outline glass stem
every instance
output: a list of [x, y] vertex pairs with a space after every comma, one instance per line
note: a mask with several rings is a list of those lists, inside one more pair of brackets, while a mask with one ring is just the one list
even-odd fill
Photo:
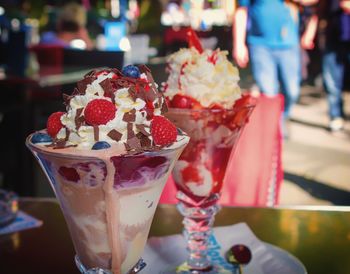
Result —
[[212, 266], [211, 262], [208, 257], [208, 249], [209, 239], [212, 233], [212, 229], [214, 222], [215, 218], [215, 214], [220, 210], [220, 206], [216, 204], [211, 205], [206, 207], [194, 206], [190, 206], [180, 201], [177, 207], [180, 213], [184, 216], [183, 225], [184, 225], [183, 234], [186, 240], [187, 245], [187, 249], [189, 253], [188, 257], [187, 262], [189, 268], [195, 270], [202, 270], [200, 271], [210, 270]]

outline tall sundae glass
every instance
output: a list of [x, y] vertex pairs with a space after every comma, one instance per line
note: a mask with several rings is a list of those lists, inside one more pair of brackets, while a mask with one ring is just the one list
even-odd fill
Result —
[[149, 70], [144, 66], [127, 66], [121, 72], [115, 69], [99, 71], [93, 71], [77, 84], [77, 88], [71, 96], [65, 96], [66, 112], [55, 112], [48, 118], [47, 129], [33, 133], [27, 139], [26, 144], [38, 161], [48, 178], [62, 209], [76, 252], [75, 262], [81, 273], [117, 274], [136, 273], [143, 269], [145, 265], [141, 257], [148, 235], [151, 224], [162, 190], [175, 162], [188, 142], [188, 137], [162, 115], [166, 110], [165, 101], [153, 80]]
[[237, 69], [227, 60], [226, 53], [219, 50], [203, 50], [194, 32], [190, 32], [190, 48], [181, 50], [170, 56], [168, 63], [169, 77], [164, 87], [170, 107], [166, 116], [178, 127], [185, 131], [190, 137], [190, 141], [180, 157], [174, 168], [173, 175], [177, 190], [178, 210], [184, 217], [183, 223], [184, 227], [183, 233], [187, 243], [188, 257], [187, 262], [177, 268], [177, 273], [226, 273], [219, 266], [213, 265], [208, 256], [208, 243], [215, 217], [220, 208], [217, 204], [225, 177], [226, 170], [231, 154], [237, 144], [240, 135], [255, 105], [255, 101], [250, 95], [242, 95], [238, 83], [239, 78]]

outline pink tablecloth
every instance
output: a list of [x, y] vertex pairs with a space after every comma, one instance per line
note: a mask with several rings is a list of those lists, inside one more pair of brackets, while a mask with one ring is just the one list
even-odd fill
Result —
[[[236, 149], [235, 153], [231, 155], [230, 161], [228, 165], [227, 172], [220, 201], [221, 205], [261, 206], [274, 205], [278, 203], [279, 191], [283, 178], [283, 172], [281, 159], [282, 147], [282, 141], [280, 128], [280, 124], [283, 107], [283, 96], [280, 95], [272, 98], [261, 95], [258, 99], [258, 104], [253, 112], [249, 122], [243, 132]], [[163, 192], [160, 203], [176, 203], [175, 193], [176, 192], [173, 180], [170, 178]]]

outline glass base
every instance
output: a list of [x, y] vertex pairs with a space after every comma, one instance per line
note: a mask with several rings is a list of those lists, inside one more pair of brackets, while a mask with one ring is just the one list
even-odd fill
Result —
[[161, 272], [161, 274], [239, 274], [241, 273], [239, 268], [232, 270], [228, 270], [222, 267], [215, 265], [207, 269], [198, 270], [194, 269], [191, 269], [189, 265], [186, 262], [174, 269]]
[[[86, 269], [86, 268], [81, 262], [76, 254], [75, 258], [75, 262], [77, 267], [80, 271], [83, 274], [111, 274], [113, 273], [109, 270], [102, 269], [97, 267], [89, 269]], [[142, 258], [141, 258], [133, 268], [126, 273], [124, 274], [132, 274], [139, 273], [146, 265]]]

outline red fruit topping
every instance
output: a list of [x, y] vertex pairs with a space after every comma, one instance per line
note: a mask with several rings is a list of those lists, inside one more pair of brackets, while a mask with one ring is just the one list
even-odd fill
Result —
[[203, 178], [200, 176], [197, 169], [191, 165], [189, 165], [184, 169], [182, 171], [182, 176], [185, 183], [188, 182], [201, 182]]
[[243, 107], [249, 105], [256, 105], [257, 101], [257, 99], [248, 94], [246, 94], [244, 95], [234, 103], [233, 108], [238, 108]]
[[177, 135], [177, 130], [174, 124], [169, 121], [169, 120], [162, 116], [154, 116], [151, 123], [151, 134], [156, 145], [167, 145], [172, 143], [176, 141]]
[[171, 106], [175, 108], [191, 109], [200, 105], [200, 103], [192, 97], [184, 95], [176, 94], [171, 101]]
[[84, 111], [84, 115], [86, 123], [93, 126], [96, 125], [103, 125], [110, 121], [110, 120], [114, 119], [115, 115], [116, 109], [115, 105], [111, 102], [107, 100], [103, 99], [95, 99], [88, 103]]
[[80, 177], [78, 173], [75, 168], [70, 168], [62, 166], [62, 167], [59, 168], [58, 173], [67, 180], [69, 181], [78, 182], [80, 179]]
[[49, 135], [53, 138], [57, 137], [56, 136], [63, 126], [60, 119], [64, 112], [55, 112], [50, 115], [47, 121], [47, 131]]
[[211, 109], [224, 110], [224, 108], [220, 105], [216, 103], [212, 104], [208, 107]]
[[190, 48], [192, 47], [196, 48], [199, 53], [201, 53], [203, 52], [203, 48], [197, 35], [193, 29], [191, 28], [187, 31], [188, 43]]
[[178, 78], [178, 89], [180, 90], [182, 89], [181, 80], [181, 76], [185, 74], [184, 71], [185, 68], [188, 64], [187, 60], [186, 62], [182, 64], [180, 70], [180, 74]]
[[217, 53], [218, 52], [214, 51], [211, 56], [208, 57], [208, 62], [210, 62], [215, 65], [217, 61], [218, 56], [217, 58]]

